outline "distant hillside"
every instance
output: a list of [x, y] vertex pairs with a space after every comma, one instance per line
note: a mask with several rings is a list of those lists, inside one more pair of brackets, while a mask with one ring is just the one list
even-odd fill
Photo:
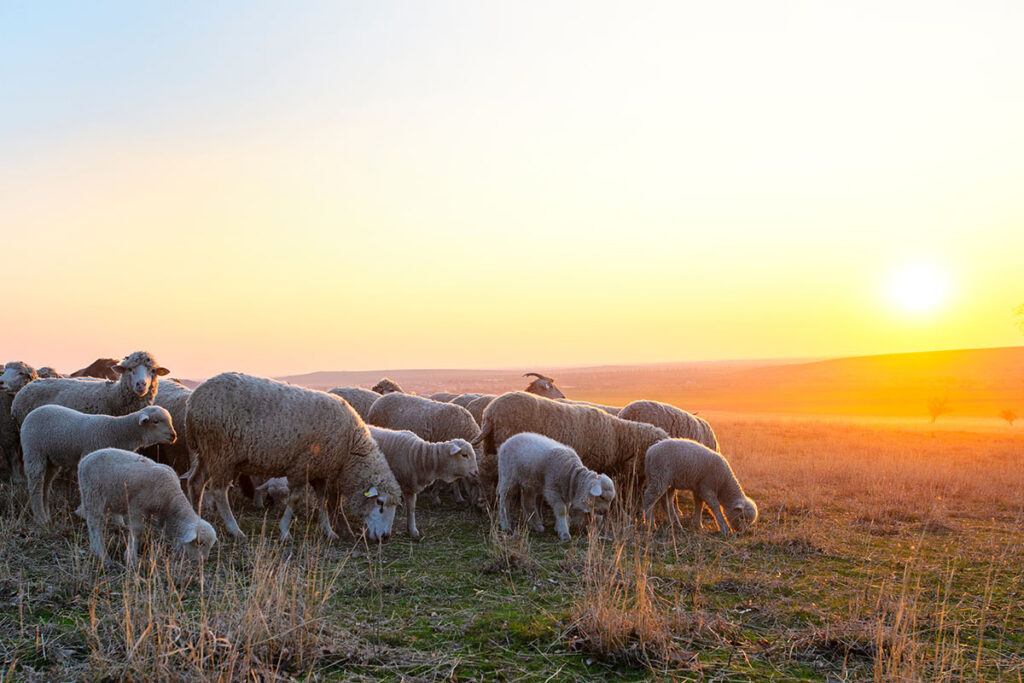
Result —
[[1024, 347], [1001, 348], [894, 354], [811, 361], [764, 360], [552, 368], [546, 367], [486, 370], [420, 369], [314, 373], [281, 378], [291, 382], [323, 389], [349, 384], [369, 387], [383, 376], [391, 377], [408, 390], [422, 394], [438, 391], [495, 393], [524, 388], [528, 382], [522, 372], [536, 371], [551, 375], [569, 397], [620, 405], [639, 398], [665, 400], [690, 410], [896, 416], [925, 416], [929, 398], [947, 396], [954, 416], [996, 417], [1003, 408], [1011, 408], [1024, 417]]

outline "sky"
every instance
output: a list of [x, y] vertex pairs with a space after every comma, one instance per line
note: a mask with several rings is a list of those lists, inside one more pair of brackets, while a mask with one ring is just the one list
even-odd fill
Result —
[[204, 377], [227, 369], [274, 376], [320, 370], [432, 367], [527, 367], [774, 357], [819, 357], [1024, 344], [1013, 310], [1024, 298], [1024, 9], [1020, 2], [324, 3], [29, 3], [0, 0], [0, 278], [3, 318], [0, 358], [72, 370], [97, 358], [148, 349], [177, 376]]

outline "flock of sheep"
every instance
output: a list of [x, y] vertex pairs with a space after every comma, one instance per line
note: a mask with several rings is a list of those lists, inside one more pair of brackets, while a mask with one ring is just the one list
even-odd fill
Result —
[[345, 518], [361, 519], [368, 540], [388, 540], [399, 503], [404, 503], [409, 537], [420, 539], [415, 516], [417, 496], [427, 491], [436, 499], [441, 491], [484, 508], [497, 502], [500, 527], [510, 529], [516, 505], [534, 531], [543, 531], [540, 498], [553, 510], [557, 535], [567, 541], [571, 526], [591, 523], [606, 514], [617, 494], [642, 491], [644, 519], [653, 521], [656, 506], [663, 501], [669, 524], [679, 523], [676, 490], [691, 490], [694, 501], [693, 525], [699, 530], [704, 507], [710, 509], [721, 532], [742, 531], [757, 520], [757, 506], [744, 493], [706, 420], [657, 401], [636, 401], [622, 408], [568, 400], [549, 377], [535, 373], [527, 389], [500, 395], [436, 393], [426, 397], [407, 393], [387, 378], [370, 389], [342, 387], [323, 392], [239, 373], [221, 373], [191, 390], [172, 378], [150, 353], [138, 350], [119, 362], [103, 358], [67, 378], [46, 367], [38, 372], [23, 362], [7, 362], [0, 377], [0, 442], [13, 484], [27, 487], [32, 515], [40, 525], [49, 525], [54, 483], [62, 471], [76, 476], [81, 503], [76, 512], [86, 520], [92, 551], [106, 563], [105, 526], [110, 523], [128, 530], [127, 564], [137, 558], [137, 536], [148, 519], [160, 526], [171, 543], [192, 556], [206, 557], [218, 538], [214, 528], [198, 514], [211, 499], [229, 534], [243, 538], [227, 495], [234, 482], [261, 507], [266, 495], [285, 504], [279, 531], [287, 539], [296, 508], [311, 491], [323, 533], [334, 539], [330, 501], [344, 499]]

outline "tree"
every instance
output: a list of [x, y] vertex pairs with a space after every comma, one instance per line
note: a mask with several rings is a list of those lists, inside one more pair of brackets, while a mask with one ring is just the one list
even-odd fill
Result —
[[1007, 408], [1000, 413], [1000, 417], [1006, 421], [1012, 427], [1014, 422], [1019, 416], [1011, 409]]
[[951, 412], [948, 396], [941, 397], [933, 397], [928, 400], [927, 405], [928, 411], [931, 416], [931, 422], [934, 424], [938, 417], [944, 414]]

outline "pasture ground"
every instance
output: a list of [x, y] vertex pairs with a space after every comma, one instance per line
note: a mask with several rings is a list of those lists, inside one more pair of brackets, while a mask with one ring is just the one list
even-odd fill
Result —
[[760, 506], [761, 519], [751, 531], [736, 538], [641, 527], [620, 511], [599, 530], [562, 545], [549, 529], [544, 535], [501, 534], [480, 514], [449, 505], [421, 508], [422, 543], [405, 538], [401, 510], [392, 541], [378, 548], [351, 539], [323, 544], [314, 525], [296, 519], [293, 542], [276, 541], [277, 515], [234, 506], [250, 539], [233, 544], [215, 519], [221, 541], [202, 573], [149, 542], [140, 571], [103, 570], [90, 558], [84, 524], [64, 507], [50, 533], [33, 526], [23, 493], [3, 482], [0, 494], [0, 680], [134, 679], [211, 679], [634, 680], [654, 678], [725, 680], [1021, 680], [1024, 675], [1024, 449], [1019, 429], [960, 431], [907, 423], [834, 422], [708, 414], [744, 487]]

